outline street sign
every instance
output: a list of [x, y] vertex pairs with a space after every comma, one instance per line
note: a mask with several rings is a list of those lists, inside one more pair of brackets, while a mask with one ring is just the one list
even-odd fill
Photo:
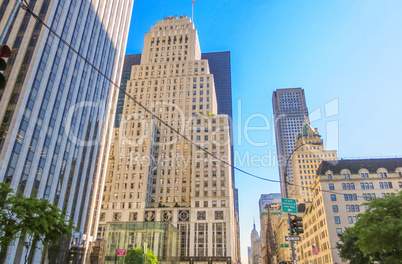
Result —
[[117, 249], [116, 251], [116, 255], [119, 256], [126, 256], [126, 249]]
[[297, 208], [296, 199], [285, 198], [281, 198], [282, 204], [282, 212], [285, 213], [297, 214]]
[[289, 244], [280, 244], [280, 247], [283, 248], [288, 248], [289, 246]]
[[301, 241], [301, 240], [300, 236], [285, 236], [285, 241]]

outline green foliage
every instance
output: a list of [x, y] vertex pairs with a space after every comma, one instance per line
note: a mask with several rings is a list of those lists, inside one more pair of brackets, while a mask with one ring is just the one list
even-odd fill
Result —
[[[360, 215], [358, 220], [354, 227], [347, 229], [345, 233], [340, 237], [343, 244], [339, 246], [342, 257], [343, 253], [346, 259], [351, 260], [351, 255], [347, 253], [347, 244], [360, 251], [363, 256], [371, 261], [376, 261], [382, 264], [387, 264], [402, 263], [402, 220], [401, 216], [402, 212], [402, 191], [398, 195], [393, 194], [384, 198], [375, 199], [368, 203], [368, 210]], [[364, 263], [362, 262], [351, 262], [351, 264], [356, 263]]]
[[357, 235], [354, 232], [356, 231], [352, 228], [347, 228], [343, 233], [338, 235], [342, 243], [338, 243], [337, 248], [339, 249], [341, 258], [346, 259], [350, 261], [350, 264], [370, 264], [374, 263], [370, 260], [370, 258], [364, 255], [364, 254], [357, 245], [356, 242], [358, 239]]
[[125, 259], [125, 263], [128, 264], [141, 264], [143, 261], [143, 252], [142, 248], [136, 248], [134, 249], [128, 250]]
[[0, 253], [0, 263], [3, 263], [8, 247], [12, 241], [20, 237], [24, 238], [27, 234], [32, 240], [30, 253], [28, 257], [28, 262], [32, 262], [33, 254], [37, 242], [41, 242], [45, 244], [57, 242], [64, 236], [71, 235], [74, 229], [72, 221], [66, 221], [66, 216], [55, 206], [43, 199], [28, 198], [14, 192], [6, 183], [0, 183], [0, 244], [1, 248]]
[[145, 260], [145, 264], [157, 264], [158, 260], [157, 261], [157, 257], [152, 250], [148, 249], [147, 248], [147, 253], [145, 254], [145, 259], [144, 257], [143, 249], [141, 248], [137, 248], [129, 250], [128, 249], [125, 259], [125, 263], [128, 264], [144, 264], [144, 258]]
[[145, 264], [157, 264], [158, 262], [157, 256], [154, 253], [151, 249], [148, 249], [146, 254], [145, 255]]

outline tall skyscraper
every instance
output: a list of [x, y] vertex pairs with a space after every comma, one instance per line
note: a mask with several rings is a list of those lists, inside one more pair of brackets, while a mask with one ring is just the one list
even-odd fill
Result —
[[[276, 147], [277, 149], [279, 173], [281, 182], [281, 193], [283, 197], [285, 196], [284, 173], [285, 166], [290, 154], [292, 154], [296, 144], [296, 137], [298, 133], [300, 133], [304, 121], [308, 119], [308, 111], [305, 100], [304, 91], [300, 88], [290, 88], [288, 89], [278, 89], [273, 92], [272, 102], [273, 106], [276, 143]], [[287, 171], [288, 178], [287, 181], [291, 183], [293, 182], [293, 173], [290, 160], [286, 171]]]
[[[229, 119], [227, 115], [218, 115], [218, 108], [214, 78], [207, 60], [202, 59], [197, 33], [190, 18], [182, 17], [169, 17], [157, 22], [145, 36], [141, 63], [132, 67], [131, 76], [126, 86], [127, 95], [124, 99], [121, 119], [118, 127], [115, 127], [107, 174], [103, 196], [102, 208], [99, 220], [98, 237], [105, 237], [107, 223], [125, 222], [171, 222], [180, 232], [181, 239], [180, 256], [181, 262], [202, 261], [221, 262], [236, 261], [236, 249], [234, 191], [231, 168], [192, 144], [177, 132], [194, 141], [197, 145], [206, 149], [211, 153], [229, 162], [231, 158]], [[156, 247], [156, 238], [152, 240], [133, 234], [133, 238], [126, 239], [127, 247], [137, 247], [147, 243], [158, 255], [163, 253], [162, 249]], [[134, 102], [132, 98], [153, 112], [153, 115], [144, 110], [139, 104]]]
[[[46, 199], [58, 207], [73, 220], [78, 229], [74, 235], [73, 246], [82, 248], [92, 235], [93, 230], [91, 218], [95, 215], [97, 186], [105, 173], [103, 167], [108, 151], [108, 141], [113, 122], [110, 118], [110, 109], [114, 109], [117, 101], [117, 89], [106, 79], [108, 78], [119, 84], [133, 5], [134, 0], [119, 0], [112, 3], [106, 0], [35, 0], [29, 1], [29, 8], [52, 29], [52, 32], [36, 21], [32, 15], [20, 8], [20, 0], [0, 1], [0, 24], [2, 44], [7, 44], [11, 48], [12, 56], [7, 60], [6, 83], [5, 89], [0, 91], [0, 181], [7, 182], [27, 196]], [[22, 239], [9, 249], [6, 263], [20, 263], [25, 250], [25, 241]], [[60, 255], [58, 260], [50, 260], [50, 263], [67, 263]], [[35, 263], [40, 262], [40, 251], [37, 251]], [[78, 56], [73, 50], [77, 50], [86, 60]], [[54, 32], [63, 39], [64, 44]]]
[[[201, 58], [208, 61], [210, 72], [214, 77], [214, 81], [218, 108], [218, 114], [225, 114], [229, 116], [231, 147], [231, 153], [233, 153], [233, 128], [232, 123], [233, 119], [232, 112], [232, 99], [230, 51], [224, 51], [222, 52], [215, 52], [201, 53]], [[127, 82], [130, 78], [132, 66], [140, 64], [141, 58], [141, 54], [130, 54], [125, 56], [122, 78], [120, 88], [125, 91]], [[238, 191], [234, 188], [234, 194], [236, 230], [236, 244], [237, 249], [236, 251], [237, 255], [236, 259], [240, 262], [240, 233], [239, 218], [238, 195]], [[124, 92], [120, 91], [116, 112], [115, 127], [119, 127], [124, 105], [125, 97]], [[235, 173], [232, 167], [232, 183], [235, 188]], [[234, 155], [231, 155], [232, 164], [234, 164]]]
[[255, 227], [255, 222], [253, 225], [253, 229], [250, 236], [251, 244], [252, 255], [251, 256], [251, 260], [250, 264], [261, 264], [261, 256], [262, 258], [261, 251], [261, 238], [258, 232]]

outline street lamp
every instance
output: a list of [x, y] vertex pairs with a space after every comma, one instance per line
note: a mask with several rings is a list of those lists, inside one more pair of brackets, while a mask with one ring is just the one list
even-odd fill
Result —
[[[287, 159], [286, 164], [284, 170], [284, 176], [285, 188], [285, 192], [286, 198], [289, 198], [288, 189], [288, 183], [287, 179], [288, 175], [288, 164], [295, 151], [302, 147], [302, 146], [309, 145], [322, 145], [322, 141], [318, 142], [314, 142], [306, 143], [305, 142], [294, 148], [294, 149], [289, 155]], [[291, 241], [292, 257], [294, 263], [296, 263], [296, 254], [295, 250], [294, 241]], [[289, 228], [291, 231], [291, 215], [289, 212], [288, 215]]]

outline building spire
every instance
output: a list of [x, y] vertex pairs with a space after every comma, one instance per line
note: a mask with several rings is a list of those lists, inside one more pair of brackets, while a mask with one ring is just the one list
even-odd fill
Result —
[[255, 217], [253, 217], [253, 229], [255, 229]]
[[195, 0], [193, 0], [192, 3], [192, 15], [191, 20], [194, 22], [193, 18], [194, 14], [194, 8]]

